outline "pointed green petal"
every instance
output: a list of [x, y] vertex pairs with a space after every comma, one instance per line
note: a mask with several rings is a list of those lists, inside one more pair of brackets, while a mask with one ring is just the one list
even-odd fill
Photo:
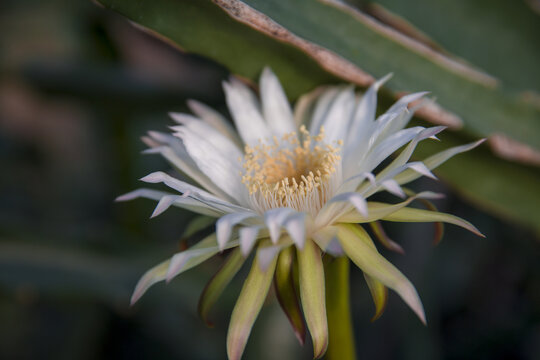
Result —
[[363, 274], [369, 289], [372, 296], [373, 301], [375, 305], [375, 313], [371, 320], [373, 322], [379, 318], [383, 313], [385, 309], [387, 302], [388, 292], [387, 287], [375, 278], [368, 275], [365, 273]]
[[[196, 266], [219, 252], [216, 239], [215, 234], [211, 234], [187, 250], [178, 253], [172, 258], [161, 263], [147, 271], [141, 278], [137, 284], [131, 299], [131, 304], [134, 304], [148, 289], [150, 287], [156, 283], [167, 279], [175, 258], [176, 258], [176, 271], [174, 275], [175, 276]], [[236, 240], [229, 243], [230, 247], [238, 245], [238, 241]]]
[[381, 220], [397, 222], [443, 222], [453, 224], [464, 228], [482, 237], [486, 237], [473, 225], [465, 220], [453, 215], [435, 211], [412, 208], [403, 208], [382, 218]]
[[404, 254], [403, 248], [397, 243], [390, 239], [384, 230], [380, 222], [378, 221], [369, 223], [370, 226], [377, 239], [384, 246], [388, 249], [399, 253]]
[[169, 267], [170, 263], [170, 258], [152, 268], [145, 273], [138, 282], [136, 286], [130, 302], [132, 305], [139, 300], [142, 295], [153, 285], [158, 282], [165, 280], [167, 271]]
[[281, 307], [292, 325], [295, 334], [301, 345], [303, 345], [305, 341], [306, 329], [303, 316], [295, 286], [293, 274], [294, 248], [291, 246], [281, 252], [279, 256], [274, 279], [274, 283], [277, 297]]
[[[436, 245], [441, 241], [444, 233], [444, 224], [441, 222], [434, 222], [435, 230], [433, 244]], [[429, 210], [434, 211], [438, 211], [438, 210], [434, 203], [424, 198], [418, 200]], [[415, 196], [416, 194], [415, 192], [407, 188], [403, 187], [404, 192], [409, 196]]]
[[405, 207], [416, 199], [426, 197], [433, 197], [437, 195], [431, 192], [422, 192], [410, 197], [404, 201], [396, 204], [391, 204], [376, 202], [367, 202], [368, 216], [366, 217], [354, 210], [347, 213], [339, 217], [335, 222], [354, 223], [367, 223], [376, 221], [396, 211]]
[[[375, 313], [371, 320], [372, 322], [378, 319], [383, 313], [387, 303], [388, 291], [387, 287], [375, 278], [365, 273], [364, 272], [364, 277], [370, 291], [375, 307]], [[358, 235], [359, 239], [363, 240], [366, 244], [376, 251], [376, 247], [372, 240], [368, 237], [362, 236], [361, 227], [359, 226], [352, 226], [351, 229]], [[384, 231], [378, 222], [376, 223], [370, 223], [370, 225], [378, 224], [380, 230], [385, 237]], [[397, 246], [403, 251], [403, 250], [400, 246], [389, 239], [386, 239]], [[377, 231], [374, 231], [377, 235]]]
[[[439, 244], [442, 239], [444, 232], [444, 226], [443, 222], [437, 221], [439, 222], [434, 222], [435, 230], [433, 241], [434, 246], [435, 245]], [[425, 199], [421, 199], [420, 201], [428, 210], [438, 212], [438, 210], [436, 206], [430, 201]]]
[[209, 312], [220, 296], [232, 279], [240, 269], [245, 260], [239, 248], [235, 248], [228, 257], [218, 271], [212, 278], [206, 286], [202, 293], [199, 301], [198, 310], [200, 316], [210, 328], [214, 325], [209, 321], [208, 316]]
[[324, 270], [320, 251], [317, 245], [310, 239], [308, 239], [303, 250], [297, 250], [299, 271], [300, 295], [305, 318], [313, 341], [314, 351], [314, 357], [319, 358], [323, 356], [328, 345], [328, 328], [326, 314], [325, 293]]
[[339, 225], [338, 238], [345, 252], [349, 257], [363, 272], [379, 281], [399, 294], [402, 298], [417, 315], [424, 324], [426, 323], [423, 307], [415, 288], [410, 282], [402, 273], [383, 257], [369, 244], [371, 240], [363, 228], [350, 225], [343, 224]]
[[275, 257], [264, 272], [258, 263], [259, 256], [255, 256], [249, 275], [245, 281], [239, 297], [234, 308], [229, 326], [227, 340], [227, 352], [229, 360], [240, 360], [249, 336], [253, 325], [260, 311], [272, 282], [277, 260]]

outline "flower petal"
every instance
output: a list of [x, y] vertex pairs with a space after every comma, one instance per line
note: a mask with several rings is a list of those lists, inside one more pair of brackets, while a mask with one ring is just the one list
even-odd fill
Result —
[[364, 277], [370, 291], [373, 301], [375, 305], [375, 313], [371, 320], [372, 322], [378, 319], [383, 313], [387, 303], [388, 291], [387, 287], [375, 278], [372, 277], [364, 273]]
[[303, 250], [297, 250], [299, 269], [299, 274], [300, 294], [304, 315], [312, 338], [314, 350], [314, 358], [321, 358], [326, 351], [328, 344], [328, 329], [326, 313], [324, 270], [320, 250], [311, 239], [307, 240]]
[[403, 254], [405, 253], [403, 248], [397, 243], [388, 237], [379, 221], [369, 222], [370, 228], [371, 226], [372, 231], [381, 244], [390, 250]]
[[251, 212], [239, 212], [237, 213], [231, 213], [224, 216], [219, 219], [216, 223], [216, 228], [217, 242], [221, 252], [224, 249], [231, 236], [233, 227], [238, 224], [249, 218], [258, 216]]
[[138, 282], [136, 286], [133, 294], [130, 301], [131, 305], [137, 302], [148, 289], [150, 287], [156, 283], [165, 280], [167, 271], [169, 267], [170, 263], [170, 259], [169, 259], [157, 265], [146, 272], [141, 278]]
[[361, 98], [359, 103], [356, 108], [352, 119], [350, 128], [348, 131], [344, 147], [345, 156], [354, 155], [350, 153], [358, 144], [363, 139], [369, 134], [372, 126], [374, 125], [375, 115], [377, 104], [377, 92], [382, 85], [392, 76], [392, 74], [388, 74], [371, 85]]
[[158, 204], [161, 209], [157, 211], [155, 210], [151, 217], [157, 216], [162, 211], [164, 211], [166, 205], [172, 205], [192, 211], [197, 213], [214, 217], [221, 216], [226, 213], [213, 207], [212, 207], [191, 198], [175, 195], [169, 193], [151, 189], [141, 188], [120, 196], [115, 199], [115, 201], [129, 201], [140, 197], [160, 201], [164, 198], [174, 199], [173, 203], [167, 204], [169, 200], [167, 200], [165, 204]]
[[[133, 304], [147, 291], [149, 287], [158, 282], [165, 280], [167, 277], [168, 270], [170, 269], [172, 258], [161, 263], [147, 271], [138, 282], [131, 299], [131, 304]], [[199, 242], [189, 249], [177, 254], [188, 253], [189, 261], [185, 262], [181, 272], [185, 271], [199, 264], [211, 256], [203, 255], [205, 256], [200, 256], [200, 250], [205, 249], [210, 249], [214, 248], [216, 254], [218, 252], [215, 235], [212, 234]]]
[[[208, 259], [222, 250], [217, 246], [216, 234], [212, 234], [187, 250], [175, 254], [172, 258], [166, 276], [166, 281], [169, 282], [175, 277]], [[226, 249], [238, 246], [238, 240], [228, 242]]]
[[253, 248], [257, 239], [260, 230], [260, 226], [251, 226], [247, 227], [241, 227], [239, 231], [240, 243], [240, 248], [244, 257], [247, 257]]
[[320, 131], [320, 127], [324, 127], [325, 131], [325, 135], [324, 140], [328, 143], [344, 139], [347, 133], [353, 114], [355, 102], [355, 94], [352, 86], [348, 86], [340, 92], [329, 106], [328, 110], [324, 118], [319, 127], [314, 127], [311, 129], [316, 130], [311, 134], [318, 134]]
[[321, 86], [310, 92], [301, 96], [296, 102], [294, 109], [294, 122], [295, 128], [300, 128], [301, 125], [308, 127], [313, 112], [316, 104], [316, 101], [329, 87]]
[[241, 148], [242, 147], [242, 143], [237, 133], [229, 122], [225, 117], [215, 110], [208, 106], [202, 103], [195, 100], [188, 100], [187, 104], [191, 111], [204, 121], [211, 125], [214, 128], [230, 139], [236, 145]]
[[[247, 190], [244, 184], [241, 183], [241, 178], [239, 174], [243, 172], [240, 160], [243, 154], [229, 142], [229, 146], [222, 143], [214, 137], [202, 135], [200, 136], [186, 127], [182, 127], [174, 134], [181, 138], [189, 154], [201, 171], [227, 194], [241, 204], [247, 203]], [[222, 140], [227, 138], [221, 137]]]
[[326, 117], [329, 110], [335, 99], [343, 88], [344, 87], [329, 87], [325, 89], [317, 100], [310, 122], [309, 127], [309, 132], [313, 135], [318, 134], [321, 127]]
[[397, 222], [443, 222], [456, 225], [466, 229], [481, 237], [486, 237], [473, 225], [465, 220], [453, 215], [435, 211], [405, 207], [383, 217], [381, 220]]
[[288, 233], [296, 245], [299, 249], [303, 249], [305, 243], [306, 233], [306, 215], [303, 213], [296, 213], [290, 216], [289, 216], [285, 223], [285, 227]]
[[223, 85], [229, 110], [230, 111], [238, 131], [245, 144], [252, 146], [257, 144], [260, 139], [263, 140], [271, 137], [271, 133], [266, 124], [261, 114], [258, 101], [252, 91], [239, 81], [233, 78], [229, 83], [225, 82]]
[[278, 79], [274, 73], [267, 67], [265, 67], [260, 78], [260, 92], [264, 118], [273, 135], [280, 136], [294, 132], [296, 130], [294, 125], [292, 112], [288, 100]]
[[371, 241], [367, 233], [360, 226], [348, 225], [339, 225], [338, 237], [347, 255], [363, 272], [376, 279], [399, 294], [402, 298], [417, 315], [424, 324], [426, 323], [425, 316], [422, 304], [414, 287], [406, 277], [396, 268], [377, 252], [378, 251], [366, 243]]
[[[423, 162], [427, 167], [427, 168], [431, 170], [437, 167], [452, 157], [460, 153], [474, 149], [476, 147], [485, 141], [485, 138], [480, 140], [472, 143], [459, 146], [448, 149], [440, 152], [427, 158]], [[400, 184], [404, 184], [412, 181], [420, 177], [418, 173], [413, 170], [406, 170], [394, 178]]]
[[289, 217], [294, 213], [295, 213], [293, 209], [289, 208], [275, 208], [269, 210], [265, 212], [264, 217], [265, 223], [269, 231], [270, 236], [272, 243], [276, 244], [280, 237], [281, 233], [281, 229], [284, 224]]
[[148, 133], [152, 140], [161, 143], [161, 145], [145, 151], [145, 153], [159, 153], [177, 170], [193, 180], [204, 188], [217, 196], [228, 200], [229, 201], [235, 201], [231, 197], [224, 192], [220, 187], [215, 184], [201, 171], [197, 165], [189, 155], [182, 141], [177, 137], [168, 134], [152, 131]]
[[395, 204], [391, 204], [376, 202], [367, 202], [368, 210], [368, 216], [366, 217], [354, 210], [340, 216], [335, 220], [336, 222], [353, 223], [366, 223], [376, 221], [381, 219], [403, 208], [409, 204], [414, 200], [420, 198], [425, 198], [432, 199], [441, 197], [442, 195], [427, 191], [426, 192], [422, 192], [415, 195], [402, 202]]
[[346, 193], [342, 193], [335, 196], [329, 200], [329, 203], [338, 202], [350, 202], [356, 209], [359, 213], [365, 217], [368, 217], [368, 211], [367, 202], [361, 194], [354, 192], [348, 192]]
[[227, 352], [229, 360], [240, 360], [252, 328], [255, 321], [265, 300], [272, 281], [276, 265], [277, 259], [274, 260], [268, 267], [266, 271], [262, 271], [258, 261], [257, 255], [254, 260], [248, 276], [244, 283], [243, 287], [234, 308], [229, 326], [227, 338]]
[[289, 320], [297, 338], [302, 346], [304, 344], [306, 332], [307, 331], [304, 322], [304, 318], [301, 309], [296, 289], [293, 275], [294, 247], [291, 246], [283, 250], [279, 255], [276, 269], [274, 277], [274, 282], [276, 294], [281, 307]]
[[213, 325], [208, 318], [209, 313], [212, 307], [220, 297], [224, 290], [242, 266], [245, 260], [239, 248], [235, 248], [231, 253], [218, 271], [207, 284], [200, 297], [198, 307], [198, 311], [199, 315], [208, 326], [212, 327]]

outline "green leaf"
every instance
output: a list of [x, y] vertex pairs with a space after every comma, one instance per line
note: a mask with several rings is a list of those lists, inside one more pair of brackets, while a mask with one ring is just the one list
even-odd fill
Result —
[[417, 315], [424, 324], [426, 323], [423, 307], [420, 299], [415, 288], [410, 282], [402, 273], [383, 257], [380, 255], [374, 247], [370, 246], [371, 240], [363, 228], [348, 224], [339, 224], [338, 238], [346, 254], [363, 272], [379, 281], [386, 286], [397, 292], [401, 297]]
[[215, 60], [224, 65], [232, 72], [250, 79], [257, 79], [264, 66], [268, 65], [275, 71], [286, 88], [288, 95], [295, 98], [321, 84], [336, 82], [337, 78], [320, 68], [316, 61], [299, 49], [270, 37], [234, 20], [217, 5], [208, 0], [144, 0], [135, 2], [128, 0], [98, 0], [98, 2], [122, 14], [146, 28], [152, 33], [164, 38], [172, 44], [188, 52], [196, 53]]
[[301, 345], [303, 345], [305, 341], [306, 329], [295, 285], [295, 281], [293, 275], [294, 255], [294, 247], [290, 246], [283, 250], [279, 255], [274, 279], [274, 283], [277, 297], [281, 307], [292, 325], [295, 334]]
[[212, 278], [206, 286], [202, 293], [199, 301], [198, 310], [200, 316], [209, 327], [213, 327], [213, 323], [208, 319], [208, 315], [212, 307], [219, 298], [227, 286], [236, 274], [239, 271], [245, 260], [241, 252], [239, 246], [232, 251], [216, 274]]
[[319, 248], [311, 239], [307, 239], [303, 250], [297, 249], [300, 291], [300, 296], [305, 318], [313, 341], [314, 353], [314, 358], [319, 358], [323, 356], [326, 351], [328, 344], [328, 327], [326, 314], [325, 295], [325, 287], [324, 270], [321, 255]]
[[354, 337], [350, 304], [350, 263], [348, 258], [344, 256], [334, 258], [326, 255], [324, 264], [325, 268], [326, 300], [326, 304], [328, 315], [329, 341], [328, 350], [325, 357], [328, 360], [352, 360], [356, 359]]
[[372, 0], [393, 12], [400, 15], [412, 23], [448, 51], [486, 70], [499, 78], [507, 85], [519, 89], [533, 89], [540, 92], [540, 69], [537, 65], [540, 61], [540, 50], [538, 46], [538, 35], [540, 31], [540, 22], [537, 15], [528, 7], [526, 1], [486, 0], [440, 0], [436, 1], [420, 0], [410, 0], [406, 2], [399, 0]]
[[250, 272], [247, 277], [233, 311], [229, 327], [227, 339], [227, 351], [229, 360], [239, 360], [242, 355], [253, 325], [260, 311], [266, 297], [272, 281], [276, 265], [277, 258], [274, 258], [265, 271], [262, 271], [258, 261], [259, 256], [255, 256]]

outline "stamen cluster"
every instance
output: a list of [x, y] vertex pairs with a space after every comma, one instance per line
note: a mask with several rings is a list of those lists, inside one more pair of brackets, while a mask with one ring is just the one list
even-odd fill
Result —
[[242, 181], [249, 190], [250, 198], [255, 208], [262, 213], [268, 209], [280, 207], [289, 207], [299, 211], [305, 211], [315, 214], [333, 194], [337, 183], [336, 178], [341, 176], [341, 158], [339, 154], [342, 141], [337, 142], [336, 146], [324, 143], [324, 128], [313, 138], [303, 125], [300, 129], [300, 136], [295, 132], [286, 134], [280, 139], [274, 136], [271, 143], [267, 144], [260, 141], [256, 147], [246, 146], [243, 165], [245, 172], [242, 177]]

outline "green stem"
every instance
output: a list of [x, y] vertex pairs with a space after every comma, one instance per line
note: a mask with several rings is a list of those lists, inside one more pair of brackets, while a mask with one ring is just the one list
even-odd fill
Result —
[[327, 314], [329, 333], [329, 343], [326, 355], [326, 360], [356, 360], [355, 350], [354, 334], [351, 317], [350, 304], [349, 275], [350, 263], [348, 257], [342, 257], [334, 258], [328, 257], [325, 262], [326, 292], [326, 298]]

